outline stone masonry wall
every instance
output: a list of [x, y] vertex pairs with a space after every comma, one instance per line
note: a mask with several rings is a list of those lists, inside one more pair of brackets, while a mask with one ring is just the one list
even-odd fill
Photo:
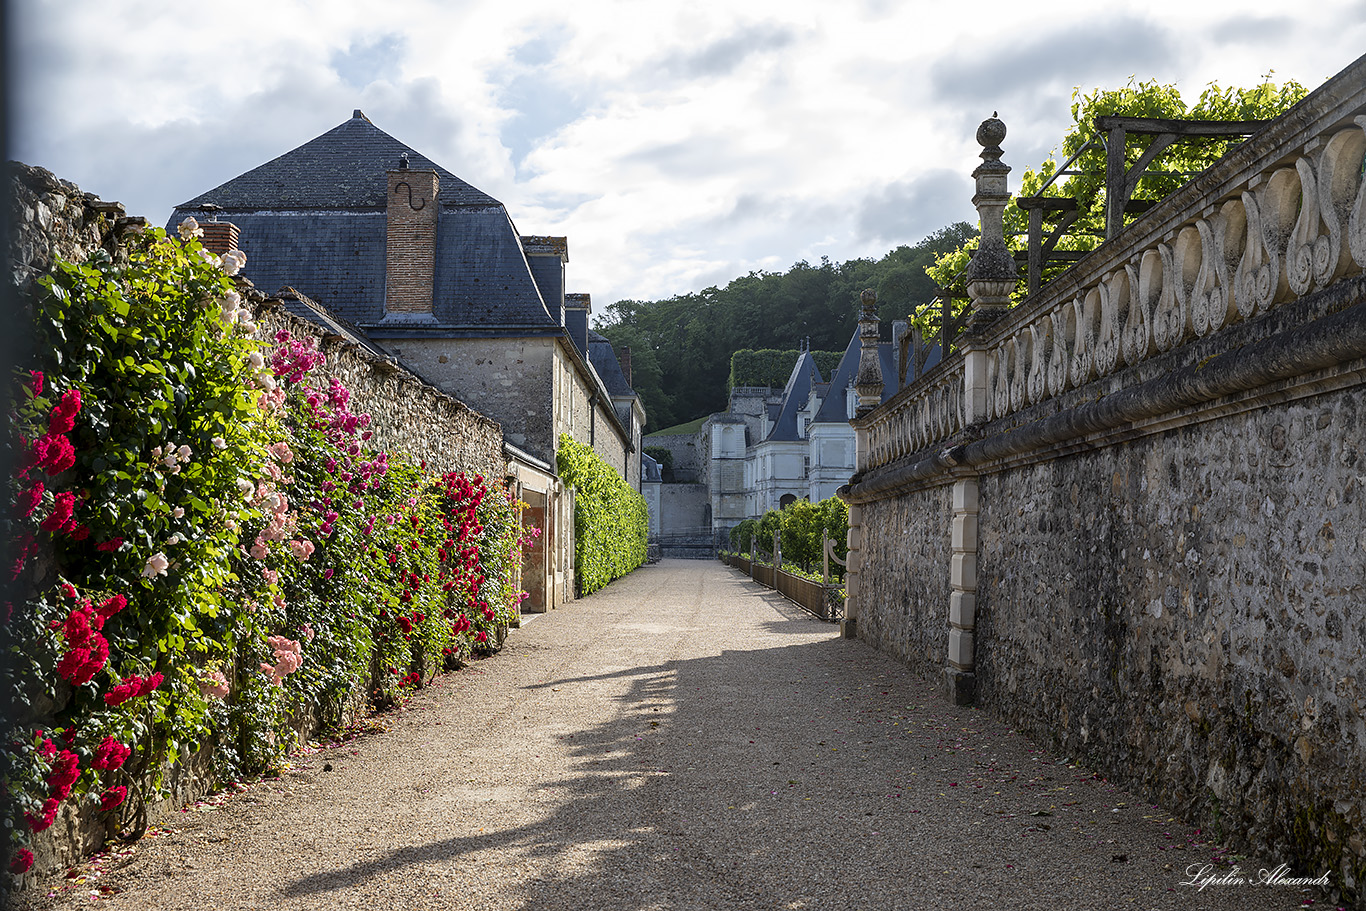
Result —
[[472, 338], [398, 339], [384, 342], [385, 347], [439, 387], [460, 390], [461, 397], [472, 407], [498, 421], [511, 444], [542, 460], [553, 463], [555, 440], [551, 393], [554, 338]]
[[144, 222], [142, 218], [127, 217], [121, 203], [101, 201], [95, 194], [82, 192], [75, 184], [60, 179], [45, 169], [32, 167], [18, 162], [9, 162], [7, 176], [10, 188], [10, 249], [6, 251], [8, 279], [13, 287], [21, 291], [27, 289], [35, 278], [49, 271], [56, 259], [83, 263], [93, 251], [103, 247], [113, 252], [117, 249], [116, 240], [126, 232], [140, 229]]
[[320, 340], [321, 349], [327, 355], [326, 376], [337, 378], [351, 393], [350, 409], [355, 413], [370, 413], [371, 447], [410, 454], [414, 458], [425, 462], [432, 473], [462, 471], [495, 479], [502, 477], [505, 464], [500, 424], [400, 368], [351, 342], [332, 337], [328, 339], [321, 327], [280, 307], [276, 301], [268, 300], [256, 305], [263, 338], [271, 338], [282, 328], [296, 337], [314, 336]]
[[1366, 280], [1348, 279], [1120, 374], [980, 428], [949, 456], [950, 467], [925, 468], [898, 491], [863, 501], [864, 570], [859, 579], [857, 635], [925, 672], [943, 673], [949, 641], [951, 485], [957, 475], [976, 477], [975, 562], [963, 580], [975, 586], [975, 702], [1043, 741], [1226, 839], [1314, 877], [1328, 870], [1352, 902], [1366, 899], [1366, 397], [1366, 358], [1357, 356], [1099, 430], [1086, 412], [1136, 388], [1153, 403], [1182, 375], [1257, 375], [1287, 361], [1320, 363], [1324, 345], [1358, 352], [1366, 333]]
[[646, 448], [664, 448], [670, 450], [673, 455], [672, 473], [675, 482], [690, 483], [699, 477], [701, 463], [705, 462], [709, 451], [706, 446], [705, 439], [695, 432], [686, 434], [674, 434], [664, 435], [656, 434], [643, 436], [641, 445]]
[[896, 571], [864, 572], [859, 578], [859, 605], [877, 605], [876, 609], [860, 608], [857, 630], [859, 637], [878, 649], [896, 655], [920, 673], [939, 673], [945, 659], [947, 617], [950, 597], [950, 573], [945, 556], [949, 551], [952, 520], [951, 485], [927, 488], [905, 496], [866, 504], [863, 508], [863, 566], [896, 567]]
[[1366, 410], [1359, 389], [1267, 408], [981, 478], [977, 640], [978, 699], [1069, 755], [1110, 772], [1132, 775], [1152, 798], [1225, 834], [1296, 857], [1316, 874], [1322, 869], [1366, 868], [1366, 556]]

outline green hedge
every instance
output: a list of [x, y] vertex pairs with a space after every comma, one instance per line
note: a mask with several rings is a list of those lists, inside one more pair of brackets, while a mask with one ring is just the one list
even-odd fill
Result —
[[644, 498], [630, 487], [623, 478], [590, 448], [562, 434], [557, 455], [558, 472], [563, 482], [575, 488], [575, 570], [580, 595], [586, 595], [630, 572], [645, 562], [648, 533], [648, 513]]
[[[797, 359], [802, 352], [795, 350], [759, 349], [742, 349], [734, 352], [731, 357], [731, 367], [727, 389], [732, 389], [738, 386], [767, 386], [781, 388], [786, 385]], [[837, 368], [844, 353], [837, 351], [811, 351], [824, 379], [828, 381]]]

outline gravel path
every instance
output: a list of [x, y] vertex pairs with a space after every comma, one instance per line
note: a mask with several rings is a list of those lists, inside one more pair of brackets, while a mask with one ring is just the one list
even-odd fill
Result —
[[666, 560], [513, 631], [502, 654], [444, 678], [380, 721], [389, 729], [299, 758], [283, 776], [174, 815], [134, 847], [96, 860], [81, 880], [55, 881], [28, 897], [32, 908], [91, 908], [91, 891], [103, 888], [107, 909], [599, 909], [1093, 909], [1128, 908], [1291, 909], [1305, 897], [1294, 887], [1181, 886], [1188, 865], [1207, 863], [1213, 853], [1189, 829], [1150, 805], [1045, 752], [985, 712], [949, 706], [928, 682], [723, 565]]

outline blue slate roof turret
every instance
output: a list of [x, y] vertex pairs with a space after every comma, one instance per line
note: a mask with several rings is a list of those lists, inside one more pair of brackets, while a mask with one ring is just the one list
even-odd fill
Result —
[[781, 406], [772, 429], [766, 439], [772, 441], [797, 441], [804, 438], [798, 434], [797, 415], [805, 406], [809, 398], [813, 384], [819, 384], [824, 382], [812, 354], [805, 350], [798, 359], [784, 389]]
[[[857, 372], [861, 343], [856, 329], [829, 385], [829, 390], [811, 423], [847, 423], [849, 419], [847, 408], [847, 390], [854, 382]], [[881, 397], [884, 402], [896, 392], [897, 375], [894, 352], [891, 343], [880, 343], [878, 351], [884, 384]], [[931, 352], [926, 368], [938, 363], [938, 347]]]

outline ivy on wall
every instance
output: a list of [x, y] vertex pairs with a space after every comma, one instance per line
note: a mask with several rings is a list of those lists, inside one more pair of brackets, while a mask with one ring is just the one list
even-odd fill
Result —
[[631, 488], [624, 479], [588, 446], [561, 435], [557, 455], [558, 472], [564, 484], [575, 488], [575, 572], [581, 594], [590, 594], [645, 563], [648, 532], [648, 511], [643, 497]]
[[179, 760], [208, 748], [220, 781], [267, 770], [295, 745], [298, 717], [311, 714], [332, 725], [357, 701], [384, 702], [434, 669], [493, 648], [516, 611], [523, 539], [515, 504], [500, 483], [456, 473], [434, 478], [411, 457], [374, 448], [367, 414], [352, 413], [346, 387], [328, 375], [315, 339], [281, 333], [266, 341], [232, 278], [246, 259], [238, 250], [219, 258], [203, 250], [190, 220], [176, 239], [154, 229], [133, 240], [119, 263], [100, 250], [85, 264], [58, 264], [29, 302], [38, 345], [12, 389], [9, 444], [16, 456], [4, 526], [15, 560], [1, 569], [27, 597], [0, 610], [0, 647], [6, 652], [0, 697], [18, 732], [0, 752], [0, 774], [8, 795], [3, 821], [17, 844], [7, 862], [11, 873], [24, 873], [35, 861], [28, 845], [66, 807], [105, 815], [110, 828], [134, 830], [146, 825], [146, 804], [165, 793], [165, 773]]

